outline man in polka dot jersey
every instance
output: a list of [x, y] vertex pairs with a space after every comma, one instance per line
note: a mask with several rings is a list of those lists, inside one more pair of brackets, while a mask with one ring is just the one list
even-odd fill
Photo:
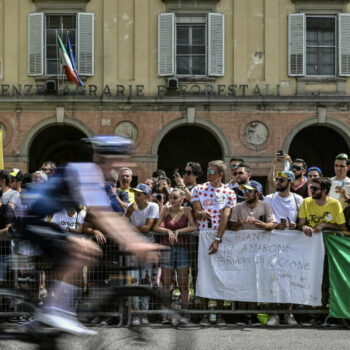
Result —
[[[193, 192], [192, 200], [194, 213], [200, 233], [201, 231], [212, 230], [217, 234], [214, 240], [210, 245], [208, 254], [215, 254], [219, 248], [219, 244], [226, 229], [231, 212], [236, 203], [236, 194], [228, 186], [223, 184], [222, 181], [226, 170], [226, 166], [224, 162], [219, 160], [209, 162], [207, 172], [207, 178], [208, 182], [196, 186]], [[196, 283], [200, 283], [201, 277], [208, 272], [199, 270]], [[217, 318], [217, 325], [226, 325], [221, 314]], [[199, 324], [204, 326], [209, 325], [208, 318], [204, 316]], [[207, 309], [207, 299], [201, 298], [202, 309]], [[200, 234], [199, 241], [199, 252], [203, 243]], [[218, 301], [218, 307], [220, 310], [223, 306], [223, 301]]]

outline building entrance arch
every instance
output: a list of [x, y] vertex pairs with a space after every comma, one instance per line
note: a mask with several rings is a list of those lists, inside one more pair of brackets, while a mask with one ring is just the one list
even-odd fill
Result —
[[[200, 163], [205, 173], [208, 162], [212, 160], [223, 159], [223, 151], [220, 144], [213, 134], [204, 128], [197, 125], [183, 125], [174, 128], [171, 130], [164, 136], [159, 144], [158, 151], [158, 168], [164, 169], [171, 178], [174, 170], [178, 168], [183, 170], [186, 163], [191, 161]], [[206, 173], [198, 181], [202, 182], [206, 181]]]
[[333, 126], [328, 126], [324, 124], [317, 124], [308, 126], [298, 131], [292, 139], [289, 148], [288, 152], [292, 159], [301, 158], [305, 160], [308, 167], [313, 166], [317, 166], [321, 168], [324, 175], [329, 177], [334, 176], [334, 168], [333, 166], [336, 155], [340, 153], [347, 153], [349, 156], [349, 141], [346, 136], [344, 128], [338, 132], [337, 128]]
[[59, 165], [69, 162], [79, 162], [92, 161], [92, 149], [84, 142], [81, 139], [88, 136], [84, 132], [73, 126], [67, 125], [52, 125], [43, 129], [35, 135], [31, 142], [28, 153], [28, 171], [31, 172], [38, 170], [44, 161], [52, 161]]

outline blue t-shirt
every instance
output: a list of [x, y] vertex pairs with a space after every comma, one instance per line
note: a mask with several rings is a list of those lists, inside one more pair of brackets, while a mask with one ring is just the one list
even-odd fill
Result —
[[121, 201], [127, 204], [129, 203], [129, 197], [127, 192], [125, 191], [121, 191], [117, 189], [116, 194], [113, 194], [112, 190], [112, 186], [110, 183], [106, 183], [104, 188], [109, 198], [111, 207], [112, 207], [113, 211], [118, 212], [123, 212], [123, 209], [121, 205], [117, 199], [117, 195], [121, 200]]

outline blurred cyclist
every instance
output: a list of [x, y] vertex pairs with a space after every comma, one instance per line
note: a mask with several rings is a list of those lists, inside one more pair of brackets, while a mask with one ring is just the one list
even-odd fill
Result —
[[53, 284], [53, 290], [46, 304], [37, 312], [36, 320], [67, 332], [79, 335], [93, 335], [97, 332], [88, 329], [79, 322], [76, 316], [74, 305], [82, 290], [73, 284], [78, 280], [83, 266], [92, 264], [95, 256], [100, 254], [100, 249], [97, 244], [91, 241], [61, 230], [57, 225], [42, 221], [45, 217], [65, 208], [81, 204], [89, 208], [90, 218], [91, 223], [102, 232], [111, 236], [117, 243], [143, 261], [154, 262], [159, 258], [156, 250], [161, 246], [146, 242], [127, 221], [112, 210], [102, 184], [110, 179], [111, 175], [116, 168], [124, 165], [123, 160], [133, 151], [133, 145], [131, 141], [118, 136], [110, 135], [98, 135], [85, 140], [92, 144], [94, 151], [94, 163], [69, 163], [63, 168], [58, 170], [48, 183], [26, 194], [27, 198], [28, 208], [22, 219], [21, 231], [25, 238], [40, 245], [44, 251], [52, 260], [57, 277]]

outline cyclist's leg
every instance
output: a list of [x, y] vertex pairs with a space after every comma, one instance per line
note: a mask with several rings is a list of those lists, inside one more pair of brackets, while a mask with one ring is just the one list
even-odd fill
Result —
[[54, 271], [56, 280], [53, 281], [53, 289], [44, 306], [37, 316], [38, 320], [65, 331], [77, 334], [92, 334], [96, 333], [87, 329], [78, 322], [74, 309], [75, 303], [81, 292], [80, 288], [73, 283], [77, 280], [76, 276], [80, 275], [82, 266], [91, 264], [93, 261], [91, 254], [99, 254], [99, 247], [90, 241], [84, 240], [78, 237], [68, 236], [63, 233], [53, 225], [47, 223], [35, 221], [25, 226], [25, 234], [27, 238], [34, 242], [39, 244], [44, 251], [51, 259], [54, 266]]

